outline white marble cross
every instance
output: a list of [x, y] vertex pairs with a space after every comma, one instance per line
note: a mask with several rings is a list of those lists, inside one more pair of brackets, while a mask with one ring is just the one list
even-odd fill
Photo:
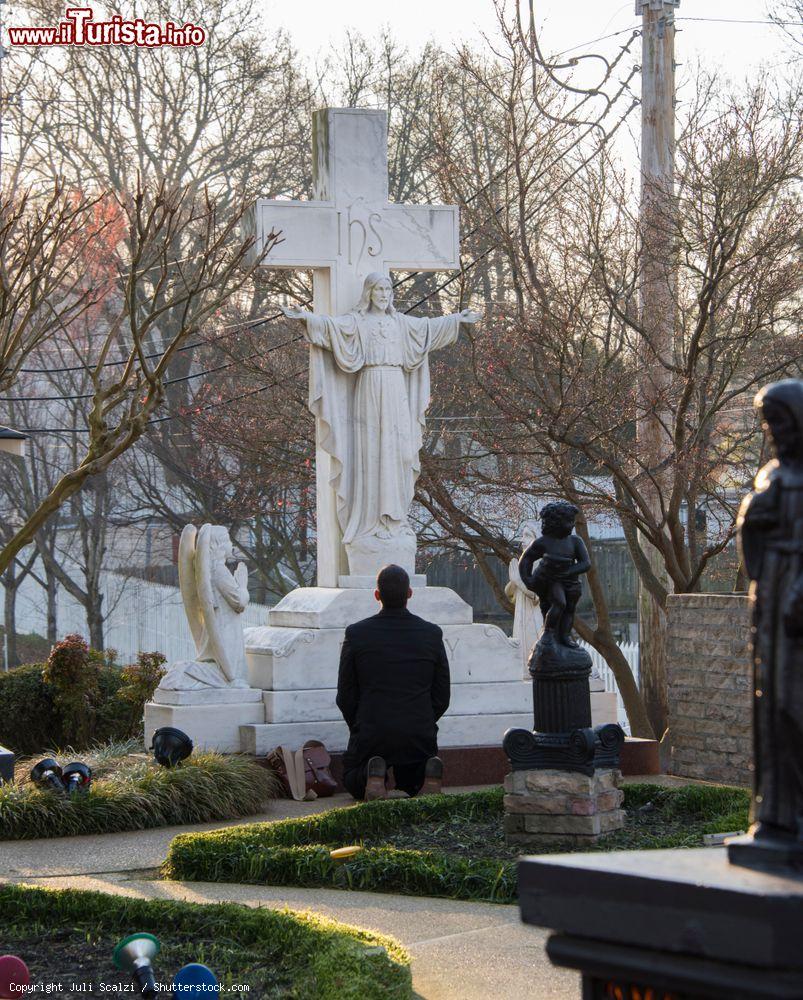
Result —
[[[455, 206], [396, 205], [388, 201], [387, 118], [385, 111], [354, 109], [325, 109], [315, 112], [313, 119], [313, 160], [315, 201], [257, 200], [253, 216], [257, 252], [261, 251], [271, 230], [281, 232], [282, 241], [265, 257], [265, 267], [313, 269], [314, 312], [334, 316], [355, 307], [369, 272], [454, 270], [459, 268], [459, 209]], [[348, 569], [336, 510], [335, 495], [329, 483], [330, 457], [320, 446], [320, 435], [316, 435], [318, 586], [335, 587]]]

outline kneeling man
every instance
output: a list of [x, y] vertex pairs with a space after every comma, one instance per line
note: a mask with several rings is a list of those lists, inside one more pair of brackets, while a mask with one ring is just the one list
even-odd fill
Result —
[[412, 595], [408, 573], [400, 566], [390, 565], [379, 571], [375, 596], [382, 606], [376, 615], [347, 627], [341, 654], [338, 683], [337, 704], [349, 726], [350, 738], [344, 760], [344, 785], [356, 799], [386, 798], [386, 778], [388, 767], [393, 769], [396, 787], [412, 796], [421, 791], [426, 794], [440, 791], [443, 766], [437, 755], [437, 721], [448, 708], [450, 695], [449, 667], [440, 627], [410, 613], [405, 606]]

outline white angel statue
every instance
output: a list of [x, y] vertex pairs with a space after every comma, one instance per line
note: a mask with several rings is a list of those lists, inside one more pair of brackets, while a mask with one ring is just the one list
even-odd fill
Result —
[[160, 683], [162, 689], [183, 690], [210, 687], [249, 688], [241, 615], [249, 602], [246, 566], [240, 561], [232, 575], [225, 562], [233, 557], [233, 549], [228, 530], [222, 526], [205, 524], [198, 530], [192, 525], [187, 525], [182, 532], [179, 547], [179, 580], [185, 611], [196, 646], [196, 660], [173, 664]]
[[[540, 609], [538, 596], [526, 587], [519, 572], [518, 558], [513, 557], [509, 564], [509, 581], [505, 587], [505, 593], [514, 604], [513, 638], [518, 639], [523, 663], [524, 673], [527, 674], [530, 653], [538, 638], [543, 626], [543, 616]], [[540, 533], [538, 521], [532, 520], [524, 523], [522, 531], [523, 553]]]

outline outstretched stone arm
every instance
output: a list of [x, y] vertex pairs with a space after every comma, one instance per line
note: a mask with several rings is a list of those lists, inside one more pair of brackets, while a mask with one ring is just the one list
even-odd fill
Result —
[[283, 311], [288, 318], [301, 321], [303, 325], [304, 337], [310, 344], [333, 353], [338, 366], [348, 372], [353, 372], [360, 368], [364, 360], [355, 318], [352, 314], [336, 317], [311, 312], [301, 309], [289, 309], [283, 307]]
[[299, 308], [292, 308], [281, 306], [282, 311], [288, 319], [297, 320], [303, 322], [303, 331], [305, 339], [311, 344], [329, 350], [333, 349], [329, 338], [326, 333], [326, 324], [324, 316]]
[[305, 320], [318, 314], [302, 309], [302, 308], [279, 306], [286, 318], [296, 320]]
[[429, 346], [430, 351], [438, 350], [451, 345], [457, 340], [461, 324], [473, 325], [481, 319], [480, 314], [467, 309], [460, 312], [439, 317], [432, 317], [428, 319], [431, 335]]

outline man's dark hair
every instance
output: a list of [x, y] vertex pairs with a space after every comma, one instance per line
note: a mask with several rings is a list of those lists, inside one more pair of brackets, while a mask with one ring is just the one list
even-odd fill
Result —
[[382, 605], [386, 608], [404, 608], [407, 604], [410, 582], [408, 573], [401, 567], [393, 563], [382, 568], [377, 575], [376, 584]]

